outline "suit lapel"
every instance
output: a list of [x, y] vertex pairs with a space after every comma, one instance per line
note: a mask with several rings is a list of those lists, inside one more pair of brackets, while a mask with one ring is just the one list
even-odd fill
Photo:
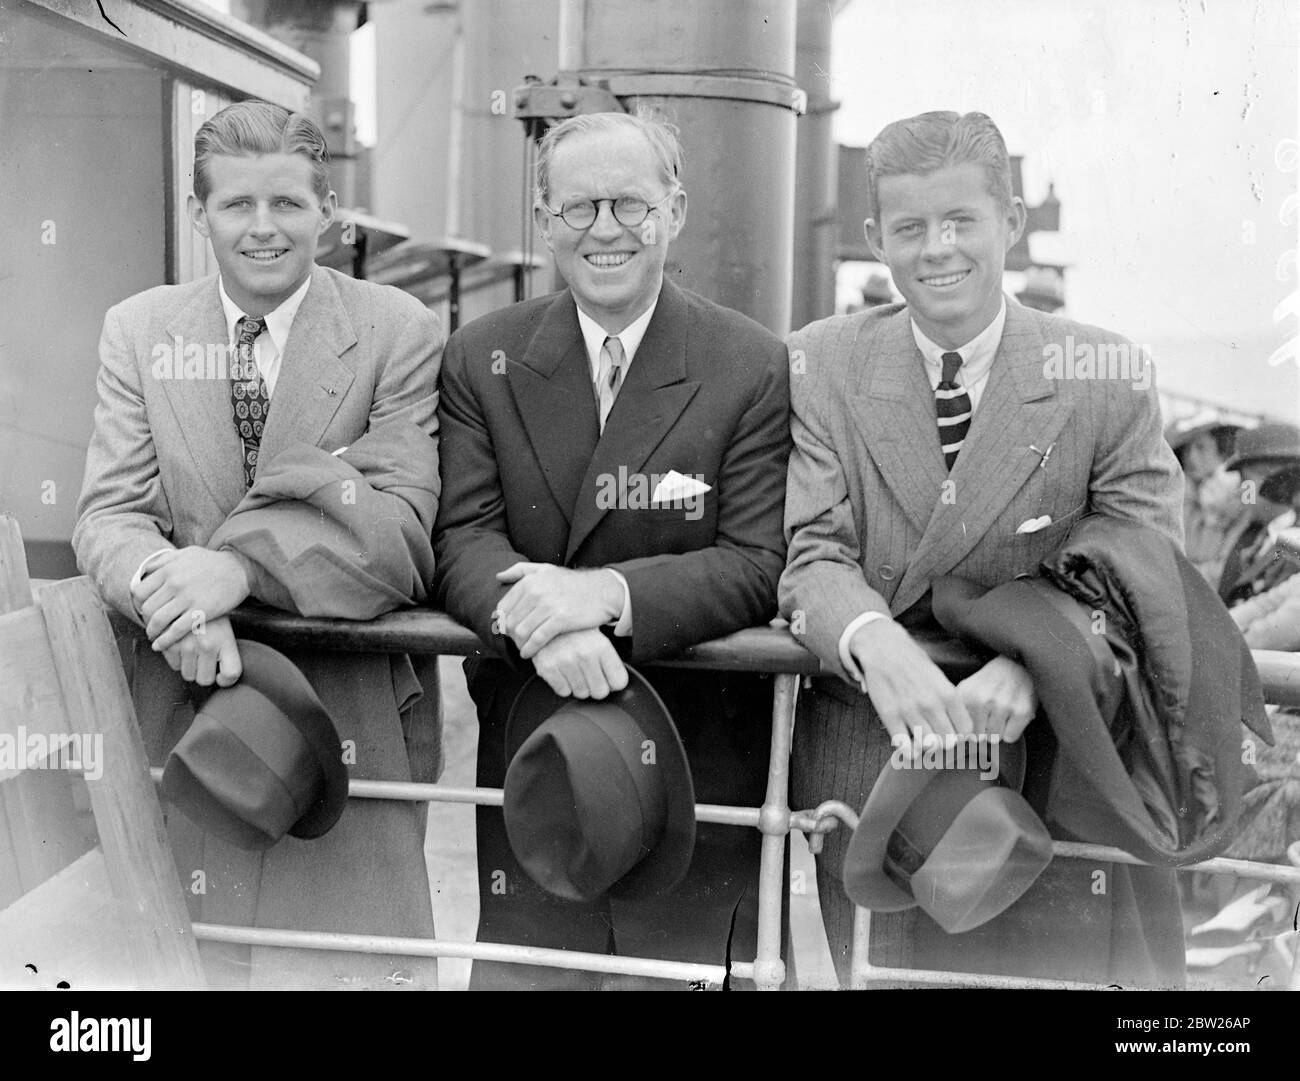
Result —
[[566, 290], [547, 308], [520, 364], [509, 367], [508, 385], [544, 477], [567, 522], [572, 523], [581, 482], [598, 440], [598, 417], [590, 369], [572, 295]]
[[319, 266], [313, 270], [312, 283], [294, 319], [287, 340], [264, 434], [260, 458], [272, 458], [282, 449], [297, 442], [317, 446], [355, 378], [355, 357], [344, 356], [358, 340], [333, 282]]
[[951, 499], [941, 499], [899, 586], [899, 603], [905, 605], [920, 596], [932, 575], [947, 573], [978, 543], [1042, 460], [1043, 453], [1059, 437], [1070, 410], [1059, 398], [1053, 381], [1043, 374], [1043, 340], [1030, 315], [1017, 304], [1009, 303], [1003, 335], [978, 409], [951, 475]]
[[[229, 378], [183, 378], [179, 372], [177, 378], [160, 380], [186, 446], [211, 496], [224, 515], [243, 497], [242, 452], [233, 419]], [[206, 353], [209, 345], [224, 350], [229, 341], [216, 279], [214, 275], [188, 304], [175, 313], [166, 326], [170, 344], [195, 345]], [[183, 356], [175, 358], [180, 365]]]
[[580, 494], [572, 519], [566, 561], [572, 557], [609, 509], [595, 499], [600, 475], [618, 476], [621, 468], [629, 474], [637, 473], [673, 426], [699, 389], [699, 381], [688, 381], [689, 311], [684, 297], [676, 287], [665, 281], [654, 313], [634, 357], [581, 482]]
[[906, 309], [877, 325], [873, 332], [861, 333], [853, 348], [863, 374], [854, 397], [853, 414], [871, 455], [893, 495], [918, 531], [925, 532], [948, 474], [942, 457], [931, 390], [924, 369], [924, 361], [912, 334], [910, 317]]

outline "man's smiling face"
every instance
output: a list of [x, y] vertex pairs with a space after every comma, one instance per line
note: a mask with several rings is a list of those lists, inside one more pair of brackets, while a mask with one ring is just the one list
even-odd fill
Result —
[[1017, 197], [1009, 208], [1000, 207], [990, 190], [985, 166], [969, 162], [948, 166], [924, 175], [885, 175], [878, 180], [879, 219], [867, 219], [867, 239], [878, 257], [890, 267], [893, 279], [921, 330], [940, 346], [957, 349], [989, 326], [1000, 308], [1005, 255], [1022, 233], [1026, 217], [1023, 202]]
[[333, 219], [337, 201], [332, 191], [323, 202], [313, 187], [313, 163], [302, 154], [277, 153], [253, 156], [214, 155], [206, 164], [210, 190], [203, 204], [191, 194], [188, 211], [197, 230], [210, 239], [227, 294], [246, 314], [257, 317], [275, 309], [307, 279], [312, 269], [319, 236]]
[[614, 218], [612, 203], [599, 203], [597, 220], [587, 230], [574, 229], [542, 207], [536, 209], [537, 224], [578, 304], [610, 333], [618, 333], [652, 304], [660, 289], [669, 242], [677, 236], [685, 217], [686, 193], [664, 181], [648, 141], [638, 130], [630, 127], [575, 133], [556, 145], [549, 167], [547, 202], [554, 211], [574, 200], [614, 199], [627, 195], [638, 196], [654, 208], [640, 225], [625, 227]]

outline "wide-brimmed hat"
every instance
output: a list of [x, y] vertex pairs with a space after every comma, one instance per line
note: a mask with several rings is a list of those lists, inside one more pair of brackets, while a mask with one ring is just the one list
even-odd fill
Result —
[[507, 769], [503, 806], [507, 833], [514, 855], [532, 879], [548, 892], [569, 900], [588, 901], [606, 894], [624, 899], [658, 895], [678, 884], [690, 864], [696, 834], [694, 789], [685, 750], [669, 711], [644, 677], [628, 667], [629, 686], [599, 702], [557, 696], [541, 678], [534, 675], [518, 693], [508, 718], [506, 734]]
[[842, 878], [847, 895], [858, 905], [883, 913], [919, 907], [949, 933], [963, 933], [999, 915], [1025, 893], [1052, 859], [1051, 838], [1042, 822], [1019, 792], [1025, 772], [1024, 744], [1020, 741], [998, 744], [998, 774], [985, 780], [978, 768], [900, 768], [888, 763], [875, 782], [846, 851]]
[[1294, 425], [1279, 422], [1263, 424], [1256, 428], [1240, 433], [1236, 442], [1235, 453], [1225, 464], [1226, 469], [1239, 470], [1245, 465], [1261, 462], [1276, 462], [1279, 470], [1300, 462], [1300, 429]]
[[1202, 412], [1173, 421], [1166, 427], [1165, 440], [1176, 453], [1203, 434], [1210, 433], [1216, 436], [1223, 431], [1238, 433], [1244, 429], [1242, 425], [1224, 419], [1216, 414]]
[[261, 642], [236, 640], [243, 669], [239, 682], [228, 688], [194, 688], [195, 718], [169, 755], [164, 768], [162, 788], [168, 799], [196, 824], [244, 849], [267, 849], [287, 834], [304, 840], [319, 837], [334, 827], [346, 805], [348, 780], [337, 729], [305, 676], [287, 657]]

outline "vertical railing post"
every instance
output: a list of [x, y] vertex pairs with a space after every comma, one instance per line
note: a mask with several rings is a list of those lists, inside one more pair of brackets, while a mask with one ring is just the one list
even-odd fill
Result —
[[760, 814], [762, 841], [760, 868], [758, 929], [754, 979], [759, 990], [780, 990], [785, 978], [785, 965], [781, 957], [783, 904], [785, 899], [784, 859], [790, 826], [789, 787], [789, 764], [800, 676], [794, 674], [774, 675], [771, 747], [766, 795]]

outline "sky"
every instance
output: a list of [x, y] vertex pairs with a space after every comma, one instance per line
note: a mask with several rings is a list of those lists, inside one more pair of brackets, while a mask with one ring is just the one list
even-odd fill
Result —
[[[1023, 154], [1026, 198], [1036, 204], [1052, 179], [1061, 201], [1069, 312], [1075, 319], [1107, 327], [1151, 348], [1160, 385], [1289, 420], [1300, 417], [1297, 269], [1296, 144], [1300, 98], [1297, 80], [1300, 5], [1291, 0], [975, 0], [851, 1], [834, 22], [830, 92], [842, 104], [834, 120], [839, 142], [864, 146], [889, 121], [932, 109], [985, 111], [1000, 126], [1012, 154]], [[1270, 366], [1270, 356], [1290, 343], [1291, 355]]]

